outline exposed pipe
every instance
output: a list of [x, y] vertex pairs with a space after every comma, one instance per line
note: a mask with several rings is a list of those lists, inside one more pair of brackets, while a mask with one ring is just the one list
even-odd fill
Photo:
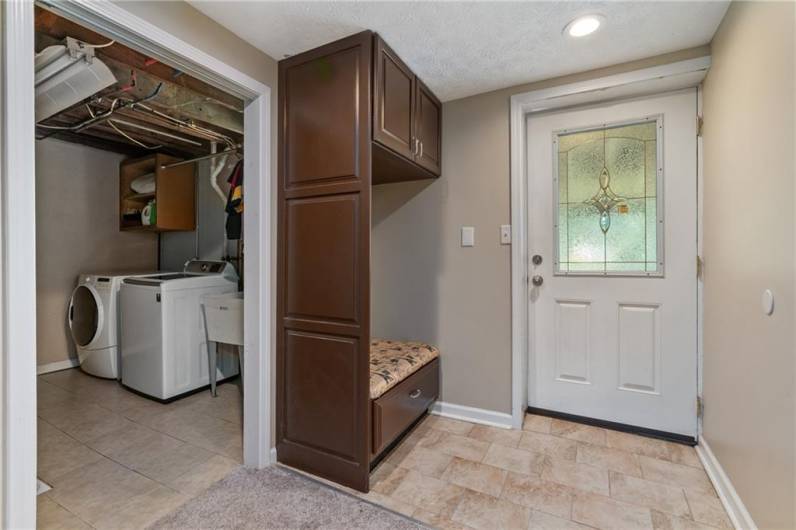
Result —
[[109, 122], [125, 125], [129, 127], [136, 128], [148, 132], [166, 137], [196, 146], [202, 146], [202, 143], [177, 135], [136, 123], [116, 118], [108, 119]]
[[161, 82], [151, 94], [137, 101], [126, 101], [117, 107], [117, 103], [120, 99], [114, 99], [109, 110], [103, 113], [94, 116], [77, 124], [69, 126], [54, 126], [41, 124], [37, 124], [37, 127], [54, 130], [64, 130], [76, 132], [80, 132], [85, 129], [92, 126], [107, 120], [113, 114], [119, 110], [130, 107], [134, 107], [135, 105], [156, 98], [161, 89], [163, 84]]
[[168, 164], [161, 165], [161, 169], [166, 169], [182, 165], [215, 158], [218, 157], [232, 154], [237, 152], [237, 149], [229, 149], [227, 150], [198, 157], [184, 160]]
[[[210, 183], [212, 188], [220, 198], [223, 204], [226, 205], [226, 196], [225, 194], [219, 185], [217, 179], [227, 162], [228, 157], [225, 157], [219, 160], [215, 158], [211, 160], [211, 166]], [[211, 153], [214, 154], [217, 152], [217, 146], [216, 142], [211, 142]]]

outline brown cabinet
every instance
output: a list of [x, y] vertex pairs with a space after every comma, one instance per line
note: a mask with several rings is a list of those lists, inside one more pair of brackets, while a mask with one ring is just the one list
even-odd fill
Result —
[[[134, 230], [160, 232], [167, 231], [195, 231], [195, 164], [191, 163], [168, 168], [162, 167], [180, 160], [177, 158], [159, 153], [147, 157], [122, 161], [120, 168], [120, 231]], [[155, 189], [137, 193], [132, 187], [132, 183], [138, 179], [153, 179]], [[143, 223], [141, 213], [152, 200], [155, 206], [155, 223], [147, 225]]]
[[374, 35], [373, 140], [379, 144], [430, 173], [419, 172], [416, 168], [395, 168], [396, 161], [385, 160], [390, 153], [375, 153], [374, 183], [437, 177], [441, 172], [441, 104], [436, 97], [379, 36]]
[[[276, 444], [278, 461], [362, 491], [368, 491], [372, 441], [370, 392], [370, 277], [371, 191], [373, 184], [435, 178], [440, 172], [440, 107], [436, 98], [378, 36], [366, 31], [291, 57], [279, 62], [278, 234], [276, 355]], [[428, 403], [408, 396], [419, 388], [401, 389], [379, 401], [377, 447], [388, 445]], [[424, 397], [437, 394], [431, 382], [423, 382]]]
[[415, 160], [418, 164], [435, 175], [439, 175], [441, 171], [441, 104], [431, 91], [417, 78], [416, 82], [415, 99], [416, 103], [414, 112], [415, 120], [414, 128], [417, 145]]

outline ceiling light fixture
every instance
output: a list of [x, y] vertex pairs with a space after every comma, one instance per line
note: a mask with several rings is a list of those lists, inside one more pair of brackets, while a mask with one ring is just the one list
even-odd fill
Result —
[[565, 33], [572, 37], [583, 37], [593, 33], [599, 28], [602, 22], [602, 17], [598, 15], [587, 15], [575, 19], [568, 24], [564, 29]]

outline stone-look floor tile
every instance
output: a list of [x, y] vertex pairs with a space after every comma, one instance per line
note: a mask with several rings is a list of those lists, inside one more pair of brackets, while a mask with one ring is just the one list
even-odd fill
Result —
[[[356, 496], [367, 501], [378, 505], [411, 518], [418, 507], [402, 502], [394, 498], [375, 491], [371, 491], [366, 494], [358, 493]], [[332, 486], [336, 486], [335, 484], [331, 484]]]
[[220, 455], [214, 455], [173, 480], [169, 481], [166, 485], [177, 491], [193, 496], [197, 495], [206, 489], [212, 484], [225, 477], [240, 466], [237, 462]]
[[508, 501], [473, 491], [466, 491], [462, 498], [460, 503], [453, 515], [452, 521], [467, 525], [478, 530], [494, 530], [503, 529], [512, 530], [528, 528], [530, 510], [526, 507], [517, 505]]
[[577, 450], [577, 442], [546, 434], [526, 431], [522, 435], [518, 448], [526, 450], [541, 453], [558, 459], [565, 460], [575, 461]]
[[398, 465], [402, 468], [415, 470], [425, 475], [438, 478], [442, 475], [454, 457], [439, 451], [432, 450], [421, 446], [416, 446], [410, 450], [406, 457], [402, 459]]
[[610, 485], [611, 497], [617, 500], [635, 504], [679, 516], [687, 516], [691, 513], [682, 488], [654, 482], [614, 472], [610, 472]]
[[532, 511], [528, 528], [530, 530], [593, 530], [592, 528], [572, 521], [567, 518], [562, 518], [539, 511]]
[[42, 409], [57, 405], [68, 401], [75, 398], [75, 395], [59, 387], [46, 382], [46, 381], [39, 379], [37, 382], [37, 408]]
[[91, 530], [92, 527], [45, 495], [39, 495], [37, 498], [37, 530]]
[[607, 496], [609, 495], [609, 480], [608, 471], [588, 465], [564, 460], [560, 460], [548, 457], [545, 462], [541, 476], [543, 479], [565, 485], [574, 488]]
[[100, 461], [80, 468], [59, 477], [51, 483], [53, 489], [47, 494], [56, 502], [85, 521], [93, 525], [108, 514], [120, 510], [131, 498], [148, 492], [158, 487], [157, 483], [103, 457]]
[[186, 443], [180, 442], [180, 446], [153, 452], [142, 450], [129, 454], [129, 467], [141, 474], [159, 482], [165, 484], [175, 481], [198, 466], [217, 455], [204, 449]]
[[[80, 391], [77, 395], [84, 399], [97, 404], [111, 411], [119, 413], [134, 407], [140, 406], [145, 403], [151, 401], [127, 390], [115, 382], [111, 382], [110, 384], [94, 385]], [[179, 406], [175, 402], [174, 407]]]
[[38, 420], [37, 469], [38, 477], [48, 483], [62, 475], [102, 459], [101, 455], [46, 422]]
[[153, 429], [205, 449], [228, 457], [238, 462], [242, 462], [242, 431], [240, 426], [220, 419], [186, 409], [177, 408], [177, 409], [143, 420], [143, 423]]
[[627, 475], [641, 477], [641, 469], [636, 455], [623, 451], [606, 447], [583, 443], [578, 446], [576, 462], [586, 464], [605, 469], [620, 472]]
[[489, 449], [482, 462], [492, 466], [519, 473], [531, 475], [537, 475], [541, 473], [545, 457], [544, 454], [492, 444]]
[[643, 478], [653, 481], [681, 487], [687, 490], [715, 495], [715, 491], [707, 475], [704, 470], [667, 461], [641, 456], [639, 458], [642, 469]]
[[429, 427], [425, 423], [412, 430], [401, 442], [398, 447], [409, 446], [413, 446], [425, 443], [433, 443], [448, 435], [449, 433]]
[[552, 419], [550, 434], [591, 444], [605, 446], [606, 444], [606, 430], [601, 428], [562, 420], [556, 419]]
[[652, 510], [652, 519], [654, 530], [716, 530], [715, 527], [710, 526], [699, 523], [687, 518], [679, 517], [654, 510]]
[[651, 513], [649, 509], [617, 501], [600, 495], [588, 494], [577, 495], [573, 503], [572, 516], [573, 521], [604, 530], [639, 530], [652, 529]]
[[124, 424], [121, 428], [87, 441], [87, 445], [96, 451], [130, 468], [128, 455], [144, 451], [159, 451], [174, 448], [183, 443], [179, 440], [141, 425], [131, 422]]
[[733, 526], [720, 500], [715, 496], [711, 494], [707, 494], [686, 490], [685, 493], [694, 520], [700, 523], [718, 528], [732, 529]]
[[668, 443], [664, 441], [617, 431], [607, 430], [607, 445], [609, 447], [653, 458], [664, 459], [669, 459], [669, 447]]
[[180, 407], [200, 413], [215, 417], [238, 425], [242, 425], [242, 395], [239, 388], [236, 384], [226, 383], [217, 387], [217, 396], [212, 396], [209, 391], [201, 392], [184, 399]]
[[394, 492], [409, 470], [401, 467], [396, 466], [387, 462], [383, 462], [370, 474], [370, 490], [387, 495], [389, 495]]
[[690, 446], [681, 444], [670, 443], [668, 446], [668, 457], [667, 459], [673, 462], [701, 469], [703, 468], [702, 464], [694, 448]]
[[448, 482], [423, 475], [415, 471], [409, 471], [392, 494], [391, 497], [401, 502], [415, 506], [429, 512], [448, 517], [453, 513], [461, 499], [464, 489]]
[[43, 381], [73, 393], [80, 393], [106, 386], [117, 386], [116, 381], [101, 379], [87, 375], [78, 368], [74, 368], [50, 373], [39, 376], [39, 381]]
[[425, 524], [440, 530], [469, 530], [471, 527], [453, 521], [446, 517], [426, 511], [420, 508], [418, 508], [412, 515], [412, 517]]
[[526, 414], [524, 418], [522, 430], [527, 431], [534, 431], [549, 434], [551, 430], [552, 418], [531, 414]]
[[455, 458], [448, 467], [442, 476], [442, 480], [479, 492], [497, 497], [500, 496], [507, 474], [505, 470], [495, 467], [459, 458]]
[[566, 519], [570, 519], [571, 507], [575, 494], [571, 488], [555, 483], [543, 480], [539, 477], [509, 473], [502, 493], [501, 497], [511, 502]]
[[118, 510], [108, 511], [93, 524], [99, 530], [135, 530], [147, 527], [165, 515], [176, 509], [190, 498], [166, 487], [158, 485], [155, 489], [132, 498]]
[[508, 429], [482, 425], [475, 425], [468, 435], [469, 437], [486, 442], [514, 448], [517, 447], [523, 432], [518, 430]]
[[458, 457], [480, 462], [486, 454], [489, 448], [489, 444], [485, 442], [464, 436], [447, 433], [445, 433], [435, 440], [424, 439], [419, 442], [419, 445], [435, 451], [439, 451], [452, 456]]
[[473, 428], [474, 424], [465, 421], [457, 420], [436, 415], [429, 415], [428, 419], [423, 423], [428, 426], [428, 427], [458, 435], [467, 435]]
[[79, 441], [85, 442], [119, 429], [131, 422], [127, 419], [96, 404], [83, 402], [78, 407], [73, 403], [66, 403], [47, 408], [39, 411], [39, 416], [46, 421]]

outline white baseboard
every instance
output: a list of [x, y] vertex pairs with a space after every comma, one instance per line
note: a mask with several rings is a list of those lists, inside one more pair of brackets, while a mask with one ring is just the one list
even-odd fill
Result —
[[700, 437], [696, 449], [697, 453], [727, 512], [736, 530], [757, 530], [757, 527], [729, 478], [704, 438]]
[[508, 429], [512, 428], [512, 414], [471, 407], [438, 401], [431, 408], [431, 413], [449, 418], [467, 421], [474, 423], [503, 428]]
[[59, 371], [76, 367], [80, 364], [78, 360], [69, 358], [71, 359], [40, 365], [37, 366], [37, 375], [40, 375]]

